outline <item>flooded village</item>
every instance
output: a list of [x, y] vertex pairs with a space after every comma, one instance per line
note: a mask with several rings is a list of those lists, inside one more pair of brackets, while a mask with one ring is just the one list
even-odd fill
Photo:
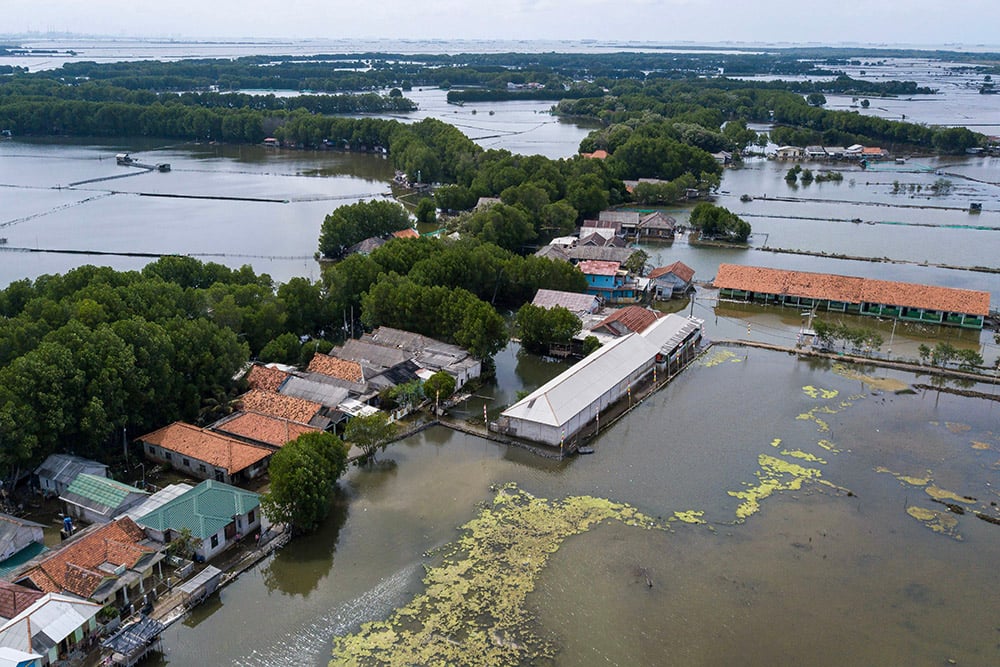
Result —
[[[994, 108], [987, 104], [967, 118], [927, 117], [926, 124], [968, 126], [993, 138], [987, 147], [949, 155], [866, 146], [793, 145], [766, 140], [777, 124], [749, 124], [763, 138], [735, 160], [731, 151], [710, 152], [721, 172], [716, 186], [693, 184], [669, 204], [636, 203], [635, 191], [669, 185], [669, 178], [622, 179], [624, 202], [601, 207], [522, 254], [573, 267], [583, 276], [574, 290], [539, 287], [525, 297], [535, 313], [569, 312], [579, 325], [558, 340], [534, 338], [514, 307], [502, 309], [505, 336], [491, 355], [424, 333], [367, 321], [348, 308], [323, 314], [338, 340], [294, 336], [294, 359], [240, 363], [235, 394], [199, 403], [198, 416], [113, 435], [113, 463], [59, 450], [22, 473], [0, 516], [8, 546], [0, 556], [0, 664], [51, 664], [560, 664], [771, 664], [793, 654], [810, 664], [993, 664], [999, 659], [995, 563], [1000, 555], [1000, 406], [998, 320], [1000, 297], [1000, 189]], [[320, 284], [325, 266], [349, 262], [361, 274], [381, 247], [461, 235], [457, 215], [437, 205], [432, 224], [409, 218], [405, 229], [362, 239], [320, 263], [316, 240], [330, 211], [362, 201], [416, 202], [442, 185], [414, 187], [392, 162], [392, 149], [301, 146], [269, 136], [261, 143], [15, 137], [1, 142], [0, 280], [5, 286], [90, 264], [137, 272], [162, 257], [187, 257], [266, 275], [276, 290], [298, 278]], [[551, 100], [450, 102], [442, 88], [405, 90], [419, 107], [406, 122], [440, 118], [485, 148], [597, 163], [609, 159], [608, 150], [580, 145], [598, 128], [584, 118], [550, 115]], [[267, 516], [268, 464], [287, 444], [305, 435], [343, 433], [350, 421], [383, 414], [396, 432], [374, 452], [352, 442], [326, 518], [304, 535]], [[949, 109], [982, 74], [903, 58], [845, 67], [881, 80], [897, 75], [943, 88]], [[931, 104], [922, 99], [829, 97], [831, 105], [873, 115], [919, 117]], [[724, 207], [753, 228], [742, 242], [705, 233], [694, 209], [703, 202]], [[476, 256], [491, 267], [489, 290], [498, 304], [514, 280], [495, 257]], [[510, 195], [474, 199], [470, 215], [504, 212]], [[212, 316], [237, 321], [236, 303], [217, 298]], [[419, 322], [455, 318], [444, 304]], [[447, 376], [449, 392], [416, 391]], [[400, 120], [406, 114], [391, 111], [362, 118]], [[950, 93], [950, 71], [963, 77]]]

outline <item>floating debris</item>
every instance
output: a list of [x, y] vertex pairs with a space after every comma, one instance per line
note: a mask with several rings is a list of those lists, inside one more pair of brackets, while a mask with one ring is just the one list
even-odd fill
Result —
[[972, 441], [972, 449], [977, 450], [987, 450], [992, 449], [990, 445], [986, 443], [977, 441]]
[[843, 377], [850, 379], [859, 380], [872, 389], [887, 391], [898, 393], [911, 391], [910, 385], [898, 379], [886, 377], [879, 378], [861, 373], [853, 368], [841, 363], [833, 363], [832, 368], [833, 372]]

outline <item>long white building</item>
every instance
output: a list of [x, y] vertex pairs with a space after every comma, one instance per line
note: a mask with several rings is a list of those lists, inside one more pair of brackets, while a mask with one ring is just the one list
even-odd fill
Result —
[[556, 446], [568, 441], [601, 412], [627, 395], [633, 385], [637, 385], [652, 373], [654, 366], [664, 369], [677, 367], [674, 361], [692, 354], [701, 337], [703, 320], [671, 314], [656, 321], [640, 334], [629, 334], [607, 344], [504, 411], [496, 423], [496, 430], [503, 434]]

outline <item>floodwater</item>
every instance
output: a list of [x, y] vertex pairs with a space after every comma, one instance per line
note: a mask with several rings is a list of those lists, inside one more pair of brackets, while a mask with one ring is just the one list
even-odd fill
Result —
[[[651, 530], [609, 522], [562, 540], [532, 581], [524, 604], [526, 636], [551, 647], [554, 665], [721, 664], [807, 664], [995, 664], [1000, 658], [997, 630], [1000, 528], [974, 517], [972, 510], [996, 516], [1000, 436], [995, 403], [930, 392], [902, 395], [878, 389], [840, 371], [764, 351], [716, 349], [594, 441], [596, 454], [558, 463], [471, 437], [434, 428], [391, 447], [376, 470], [350, 470], [334, 515], [317, 535], [294, 541], [165, 634], [162, 664], [321, 665], [329, 660], [333, 637], [357, 634], [363, 622], [385, 619], [425, 591], [420, 577], [441, 562], [440, 549], [460, 537], [459, 527], [483, 512], [498, 485], [514, 482], [521, 491], [552, 501], [585, 495], [628, 503], [666, 528]], [[931, 497], [962, 498], [963, 515], [950, 513]], [[513, 381], [531, 386], [545, 378], [534, 371]], [[667, 521], [676, 512], [705, 524]], [[480, 619], [460, 617], [449, 621], [474, 624]], [[457, 592], [435, 589], [442, 599]], [[912, 376], [889, 374], [908, 384]]]

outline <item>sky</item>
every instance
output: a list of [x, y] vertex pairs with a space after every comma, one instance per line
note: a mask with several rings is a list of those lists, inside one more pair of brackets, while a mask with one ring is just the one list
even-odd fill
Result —
[[1000, 45], [1000, 0], [710, 0], [370, 0], [284, 0], [3, 0], [0, 34], [61, 32], [119, 37], [170, 37], [175, 39], [306, 38], [472, 39], [576, 40], [585, 39], [670, 43], [687, 42], [839, 43], [977, 46]]

